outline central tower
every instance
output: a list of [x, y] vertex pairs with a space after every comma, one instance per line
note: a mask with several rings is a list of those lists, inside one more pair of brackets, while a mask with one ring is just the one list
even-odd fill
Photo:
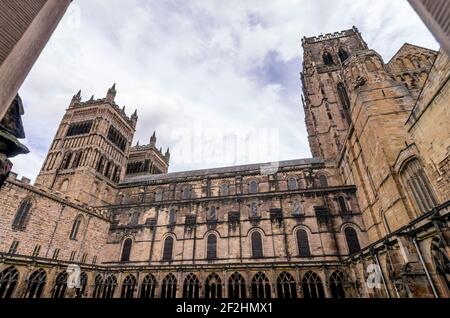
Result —
[[114, 203], [116, 186], [124, 177], [131, 144], [134, 134], [137, 121], [137, 114], [136, 110], [129, 118], [125, 112], [125, 107], [121, 108], [115, 103], [116, 89], [114, 84], [108, 91], [106, 97], [101, 99], [95, 99], [93, 95], [87, 102], [81, 102], [81, 91], [74, 96], [61, 122], [42, 168], [36, 180], [36, 184], [48, 188], [64, 193], [88, 205], [100, 205]]
[[305, 113], [305, 118], [309, 142], [313, 157], [320, 157], [326, 160], [336, 161], [346, 137], [350, 122], [349, 111], [350, 103], [345, 82], [342, 76], [343, 64], [350, 56], [359, 51], [367, 49], [367, 45], [362, 38], [357, 28], [353, 26], [353, 29], [301, 39], [304, 51], [303, 68], [301, 75], [303, 90], [303, 105]]

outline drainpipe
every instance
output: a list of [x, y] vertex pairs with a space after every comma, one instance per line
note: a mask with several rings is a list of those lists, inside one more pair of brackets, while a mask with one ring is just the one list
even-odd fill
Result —
[[439, 297], [433, 282], [426, 266], [421, 252], [419, 247], [417, 243], [417, 239], [415, 236], [413, 239], [413, 243], [417, 252], [421, 263], [423, 267], [426, 274], [427, 279], [432, 289], [435, 298], [439, 298]]
[[374, 253], [375, 258], [377, 265], [380, 270], [381, 276], [383, 283], [383, 285], [385, 288], [386, 293], [388, 298], [391, 298], [391, 296], [385, 279], [384, 274], [379, 261], [378, 253]]
[[[393, 264], [392, 259], [389, 252], [389, 247], [385, 242], [386, 246], [386, 251], [389, 262], [391, 266], [391, 271], [392, 269]], [[394, 288], [394, 290], [396, 294], [397, 298], [401, 298], [399, 293], [397, 289], [397, 286], [394, 278], [392, 281], [392, 284]]]

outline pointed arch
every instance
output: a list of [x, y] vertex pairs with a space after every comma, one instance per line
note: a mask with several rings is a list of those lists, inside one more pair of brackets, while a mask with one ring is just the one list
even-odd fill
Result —
[[141, 290], [140, 297], [143, 298], [151, 298], [151, 299], [155, 298], [155, 293], [157, 285], [157, 281], [154, 275], [150, 274], [146, 275], [141, 286]]
[[15, 230], [21, 230], [21, 231], [25, 230], [29, 219], [31, 214], [31, 210], [35, 201], [32, 197], [28, 197], [23, 200], [20, 205], [16, 213], [13, 221], [12, 228]]
[[228, 297], [234, 299], [246, 298], [246, 288], [245, 281], [243, 277], [239, 272], [234, 272], [230, 277], [228, 281]]
[[117, 286], [117, 279], [115, 275], [111, 274], [106, 279], [103, 288], [102, 298], [113, 298], [115, 290]]
[[123, 243], [121, 257], [121, 262], [127, 262], [130, 260], [130, 256], [133, 243], [133, 240], [130, 238], [126, 238]]
[[25, 298], [40, 298], [46, 284], [47, 279], [47, 275], [44, 269], [43, 270], [42, 268], [35, 271], [30, 275], [28, 280], [27, 281], [27, 285], [25, 294]]
[[208, 299], [221, 299], [222, 297], [222, 282], [219, 276], [215, 273], [211, 273], [207, 278], [205, 282], [205, 298]]
[[345, 291], [343, 285], [344, 280], [342, 272], [337, 270], [332, 273], [329, 280], [330, 282], [330, 288], [332, 296], [332, 297], [336, 299], [345, 298]]
[[135, 276], [131, 274], [125, 278], [125, 279], [122, 285], [121, 298], [134, 298], [135, 288], [136, 290], [137, 284], [137, 280]]
[[196, 275], [192, 273], [191, 273], [185, 278], [183, 286], [183, 298], [191, 299], [195, 299], [199, 298], [200, 284], [200, 283]]
[[3, 298], [10, 298], [13, 296], [15, 289], [18, 284], [19, 280], [19, 272], [14, 266], [10, 266], [0, 272], [0, 299]]
[[297, 297], [297, 285], [294, 278], [293, 277], [290, 273], [287, 272], [283, 272], [278, 276], [277, 281], [277, 294], [278, 298], [287, 299], [296, 299]]
[[257, 299], [270, 299], [271, 297], [271, 286], [269, 280], [265, 274], [261, 272], [258, 272], [253, 276], [251, 284], [252, 292], [252, 298]]
[[304, 275], [304, 276], [302, 280], [302, 285], [303, 297], [308, 299], [312, 298], [313, 299], [325, 298], [323, 286], [322, 282], [320, 278], [315, 272], [309, 271]]
[[99, 274], [98, 274], [95, 279], [94, 285], [94, 289], [93, 293], [92, 298], [100, 298], [102, 294], [103, 290], [103, 279], [101, 275]]
[[72, 240], [77, 240], [77, 237], [80, 227], [84, 222], [84, 218], [80, 213], [75, 219], [73, 224], [72, 227], [69, 238]]
[[174, 275], [170, 272], [163, 280], [161, 288], [161, 298], [176, 298], [177, 280]]
[[66, 271], [62, 271], [64, 272], [59, 273], [56, 278], [52, 293], [52, 298], [64, 298], [67, 286], [68, 273]]

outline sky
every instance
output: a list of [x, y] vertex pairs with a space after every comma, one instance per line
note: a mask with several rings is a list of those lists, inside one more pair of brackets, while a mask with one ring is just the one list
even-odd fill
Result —
[[125, 106], [128, 116], [137, 108], [139, 119], [133, 143], [147, 144], [152, 133], [156, 131], [157, 147], [171, 148], [170, 172], [252, 163], [294, 159], [311, 157], [308, 144], [301, 99], [300, 75], [302, 62], [301, 38], [358, 27], [369, 47], [379, 52], [387, 62], [405, 42], [434, 49], [439, 47], [427, 29], [405, 0], [208, 0], [76, 0], [71, 5], [19, 92], [25, 105], [24, 125], [27, 137], [24, 142], [31, 150], [30, 154], [13, 158], [14, 172], [34, 179], [38, 174], [60, 121], [74, 94], [81, 88], [83, 100], [105, 97], [107, 90], [115, 82], [117, 86], [116, 104]]

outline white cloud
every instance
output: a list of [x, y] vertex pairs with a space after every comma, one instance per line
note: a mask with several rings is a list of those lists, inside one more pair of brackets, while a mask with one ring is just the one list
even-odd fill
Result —
[[[14, 159], [14, 171], [34, 177], [40, 168], [59, 122], [72, 96], [81, 88], [85, 100], [94, 94], [99, 98], [104, 96], [108, 87], [116, 81], [118, 89], [117, 103], [127, 106], [128, 114], [138, 108], [139, 120], [135, 140], [146, 144], [153, 130], [157, 130], [158, 145], [173, 149], [171, 171], [222, 165], [216, 151], [209, 151], [209, 162], [189, 163], [175, 157], [177, 153], [182, 153], [183, 138], [174, 138], [178, 129], [197, 127], [204, 129], [214, 128], [227, 134], [231, 131], [244, 133], [253, 128], [275, 129], [279, 134], [279, 152], [275, 151], [270, 160], [310, 157], [300, 98], [301, 37], [331, 32], [358, 26], [369, 46], [377, 50], [388, 60], [405, 41], [437, 49], [436, 43], [406, 1], [294, 0], [262, 1], [251, 0], [213, 1], [161, 1], [79, 0], [71, 6], [79, 6], [64, 18], [20, 91], [25, 103], [26, 114], [24, 119], [28, 145], [32, 145], [33, 154]], [[267, 55], [276, 51], [277, 59], [275, 66], [283, 67], [283, 80], [254, 77], [265, 75], [254, 71], [266, 66]], [[208, 149], [222, 146], [217, 138], [207, 144]], [[252, 158], [238, 155], [232, 162], [242, 163]], [[74, 17], [79, 11], [80, 19]]]

